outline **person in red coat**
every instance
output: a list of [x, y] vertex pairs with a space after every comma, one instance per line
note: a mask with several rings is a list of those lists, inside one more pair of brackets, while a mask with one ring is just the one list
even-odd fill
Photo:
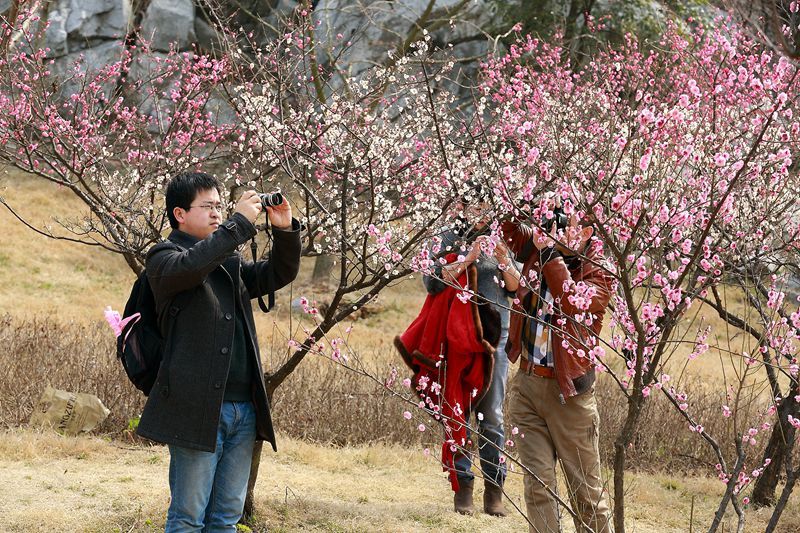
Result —
[[555, 221], [548, 219], [543, 228], [552, 224], [550, 233], [514, 220], [502, 223], [504, 239], [519, 261], [523, 261], [522, 276], [512, 308], [507, 351], [509, 362], [519, 361], [519, 370], [512, 381], [509, 393], [509, 418], [519, 431], [516, 444], [522, 464], [539, 479], [526, 472], [524, 488], [530, 532], [560, 532], [557, 503], [550, 492], [556, 488], [555, 459], [561, 462], [574, 511], [576, 531], [585, 531], [587, 526], [597, 533], [611, 531], [608, 508], [600, 472], [599, 442], [599, 418], [594, 390], [596, 356], [600, 353], [599, 335], [612, 290], [612, 279], [608, 270], [603, 267], [602, 244], [594, 235], [592, 226], [580, 220], [577, 215], [566, 216], [559, 208], [554, 209]]
[[[484, 480], [484, 512], [496, 516], [506, 516], [502, 498], [506, 472], [502, 454], [505, 441], [503, 411], [508, 361], [503, 350], [508, 336], [509, 309], [508, 292], [499, 281], [516, 283], [517, 272], [506, 247], [501, 241], [492, 254], [482, 253], [488, 246], [487, 227], [490, 204], [480, 196], [472, 202], [462, 199], [461, 211], [470, 219], [460, 219], [441, 233], [430, 274], [423, 278], [429, 295], [419, 316], [396, 341], [397, 347], [414, 374], [414, 386], [431, 411], [441, 413], [446, 435], [441, 458], [454, 490], [454, 511], [464, 514], [474, 513], [473, 492], [475, 474], [471, 471], [473, 460], [479, 455], [481, 473]], [[474, 416], [476, 431], [471, 435], [467, 427]], [[477, 453], [472, 452], [471, 440], [477, 444]]]

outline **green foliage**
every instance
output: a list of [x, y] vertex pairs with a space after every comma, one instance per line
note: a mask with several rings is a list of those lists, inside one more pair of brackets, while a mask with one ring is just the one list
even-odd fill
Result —
[[[548, 40], [560, 32], [571, 45], [571, 54], [578, 56], [589, 54], [600, 44], [620, 42], [628, 32], [643, 42], [654, 42], [661, 36], [669, 21], [685, 26], [701, 21], [710, 21], [717, 13], [707, 0], [572, 0], [568, 1], [548, 0], [490, 0], [497, 14], [501, 34], [517, 23], [521, 23], [521, 34], [529, 34]], [[592, 32], [587, 29], [585, 15], [587, 11], [596, 23], [603, 26], [603, 30]]]

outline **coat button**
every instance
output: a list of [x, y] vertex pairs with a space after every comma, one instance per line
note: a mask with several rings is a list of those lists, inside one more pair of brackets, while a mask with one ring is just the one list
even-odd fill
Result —
[[226, 313], [225, 315], [225, 319], [230, 321], [232, 318], [232, 314], [230, 313]]
[[223, 384], [219, 381], [216, 381], [214, 384], [214, 388], [216, 389], [220, 389], [222, 385]]
[[221, 353], [223, 354], [227, 354], [229, 351], [230, 350], [226, 347], [224, 347], [221, 349]]

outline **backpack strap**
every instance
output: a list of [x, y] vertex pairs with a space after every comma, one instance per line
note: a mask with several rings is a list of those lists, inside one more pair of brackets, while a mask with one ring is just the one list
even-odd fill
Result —
[[[163, 382], [159, 392], [164, 399], [170, 395], [170, 380], [169, 376], [170, 370], [171, 350], [168, 350], [166, 344], [170, 339], [176, 318], [180, 311], [180, 307], [174, 305], [179, 296], [174, 296], [168, 303], [164, 309], [164, 313], [168, 314], [166, 318], [167, 322], [167, 327], [162, 336], [164, 345], [162, 345], [162, 360], [160, 364], [163, 368]], [[162, 243], [164, 248], [172, 248], [180, 251], [184, 250], [180, 245], [168, 240]], [[161, 315], [157, 315], [159, 330], [161, 325]]]
[[[165, 398], [169, 396], [170, 390], [170, 381], [169, 377], [171, 354], [171, 350], [166, 350], [167, 346], [162, 346], [163, 357], [161, 363], [164, 367], [163, 374], [163, 382], [160, 393]], [[169, 304], [166, 311], [169, 313], [168, 326], [164, 340], [165, 343], [170, 338], [176, 317], [180, 310], [177, 306], [173, 305], [174, 299]]]

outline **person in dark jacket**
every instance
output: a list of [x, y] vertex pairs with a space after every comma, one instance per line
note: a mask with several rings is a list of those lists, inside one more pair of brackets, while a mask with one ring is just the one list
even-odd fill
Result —
[[222, 185], [215, 177], [205, 173], [184, 173], [174, 176], [166, 190], [167, 214], [173, 229], [166, 242], [157, 244], [147, 253], [146, 272], [154, 294], [164, 345], [164, 358], [136, 431], [142, 436], [168, 445], [170, 453], [169, 482], [171, 497], [165, 531], [235, 531], [243, 510], [255, 439], [267, 440], [276, 448], [250, 300], [280, 288], [297, 277], [300, 254], [300, 228], [287, 201], [266, 210], [273, 229], [274, 246], [270, 261], [248, 262], [241, 257], [236, 249], [256, 235], [254, 223], [263, 207], [255, 190], [244, 191], [229, 219], [223, 220]]

